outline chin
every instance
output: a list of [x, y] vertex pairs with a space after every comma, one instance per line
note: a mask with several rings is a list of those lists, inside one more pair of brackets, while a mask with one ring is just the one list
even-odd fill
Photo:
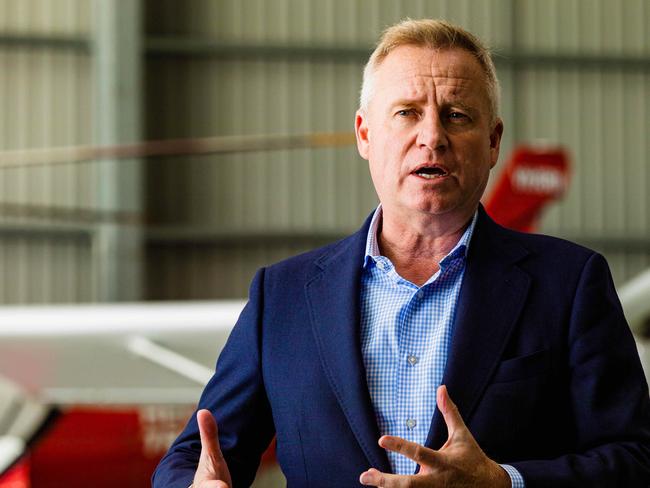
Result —
[[441, 201], [436, 201], [426, 200], [428, 201], [419, 202], [411, 207], [416, 211], [433, 215], [443, 215], [452, 211], [457, 207], [453, 203]]
[[422, 214], [426, 214], [430, 216], [452, 218], [465, 218], [466, 214], [470, 212], [468, 209], [458, 204], [450, 203], [445, 204], [432, 204], [420, 206], [417, 210]]

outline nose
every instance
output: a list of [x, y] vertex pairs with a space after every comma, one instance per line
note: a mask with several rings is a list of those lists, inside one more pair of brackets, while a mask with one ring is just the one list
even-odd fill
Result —
[[427, 111], [426, 113], [422, 114], [418, 129], [417, 143], [418, 147], [431, 149], [429, 150], [433, 151], [439, 150], [448, 147], [448, 140], [445, 128], [440, 118], [439, 114], [435, 111]]

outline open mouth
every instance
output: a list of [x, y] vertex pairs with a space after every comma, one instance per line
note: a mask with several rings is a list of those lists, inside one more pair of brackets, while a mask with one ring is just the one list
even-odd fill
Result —
[[426, 179], [433, 179], [445, 177], [449, 174], [447, 170], [439, 166], [435, 165], [433, 166], [425, 166], [417, 169], [414, 172], [416, 175]]

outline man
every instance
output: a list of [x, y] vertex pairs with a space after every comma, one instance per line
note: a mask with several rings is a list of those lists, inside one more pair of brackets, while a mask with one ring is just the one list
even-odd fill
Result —
[[650, 406], [647, 386], [604, 259], [594, 252], [557, 239], [513, 233], [494, 224], [478, 203], [498, 157], [503, 124], [498, 117], [498, 85], [490, 56], [479, 40], [464, 30], [444, 22], [407, 20], [388, 29], [367, 64], [355, 127], [359, 152], [368, 165], [381, 204], [357, 234], [339, 242], [258, 271], [248, 301], [198, 405], [200, 409], [163, 459], [154, 476], [154, 486], [238, 487], [250, 485], [263, 451], [275, 433], [278, 459], [290, 486], [345, 487], [364, 485], [387, 487], [647, 486], [650, 481]]

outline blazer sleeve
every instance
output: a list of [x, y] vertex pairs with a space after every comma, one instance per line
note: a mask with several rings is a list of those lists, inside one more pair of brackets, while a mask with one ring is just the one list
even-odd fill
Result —
[[[261, 364], [262, 315], [263, 307], [264, 269], [260, 269], [252, 281], [248, 302], [241, 314], [217, 362], [215, 373], [203, 391], [197, 410], [205, 408], [211, 411], [218, 423], [220, 444], [231, 474], [234, 487], [251, 486], [262, 454], [272, 440], [274, 429], [269, 403], [265, 392]], [[192, 482], [200, 454], [201, 446], [195, 411], [188, 423], [155, 470], [152, 480], [152, 487], [187, 488]]]
[[568, 378], [566, 385], [557, 385], [559, 402], [568, 391], [568, 405], [573, 413], [575, 431], [566, 434], [575, 439], [576, 452], [552, 459], [536, 460], [509, 463], [523, 475], [527, 488], [544, 487], [650, 487], [650, 398], [633, 337], [625, 320], [605, 259], [598, 254], [592, 254], [583, 268], [573, 303], [567, 337], [568, 364], [567, 368]]

